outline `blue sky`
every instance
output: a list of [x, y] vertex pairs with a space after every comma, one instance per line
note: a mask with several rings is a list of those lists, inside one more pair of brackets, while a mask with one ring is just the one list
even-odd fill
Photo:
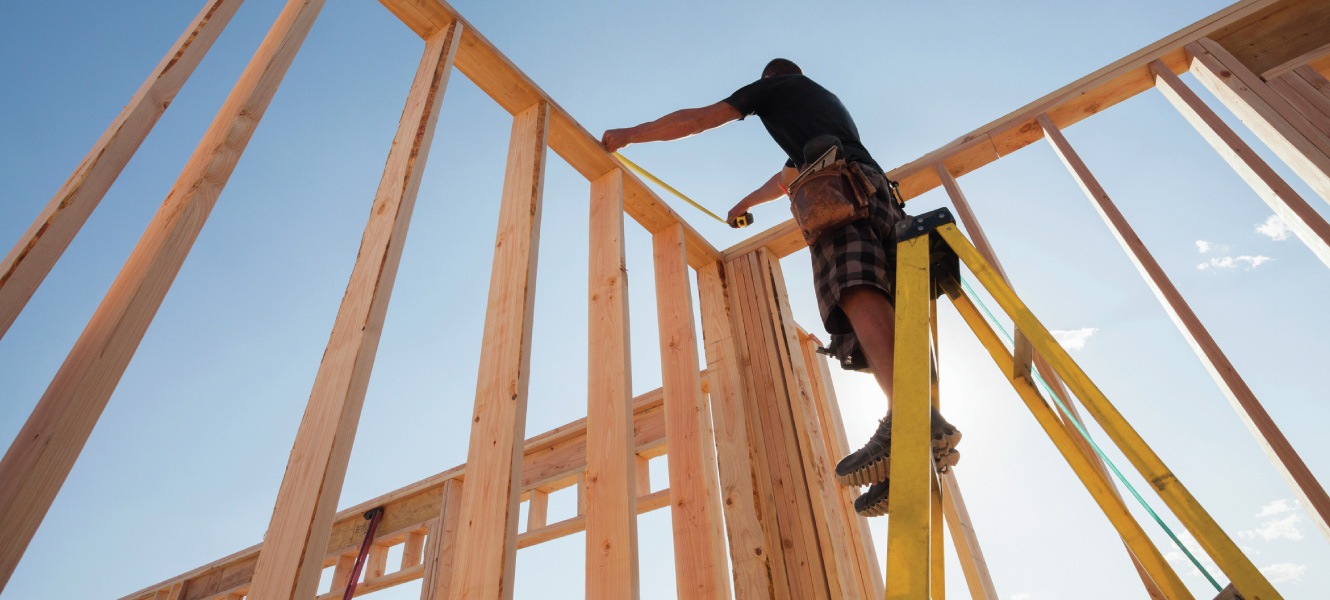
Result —
[[[423, 43], [375, 1], [328, 2], [3, 598], [116, 598], [260, 541]], [[1067, 7], [1064, 2], [912, 3], [677, 2], [455, 3], [464, 15], [590, 131], [632, 125], [681, 107], [711, 104], [752, 79], [772, 56], [789, 57], [845, 101], [876, 159], [890, 169], [1224, 7], [1225, 1], [1128, 1]], [[1021, 295], [1051, 330], [1094, 330], [1072, 354], [1215, 518], [1275, 577], [1285, 598], [1311, 599], [1330, 585], [1330, 549], [1283, 483], [1054, 154], [1041, 142], [959, 180]], [[1330, 273], [1295, 238], [1279, 241], [1256, 231], [1272, 213], [1157, 93], [1151, 90], [1065, 132], [1316, 475], [1330, 480], [1324, 362], [1330, 341]], [[349, 506], [464, 462], [509, 116], [458, 73], [447, 92], [385, 327], [340, 505]], [[966, 434], [957, 472], [999, 593], [1004, 600], [1141, 597], [1140, 585], [1109, 525], [952, 311], [942, 310], [943, 409]], [[0, 5], [0, 244], [13, 244], [203, 4], [161, 0], [121, 4], [54, 0]], [[0, 345], [0, 439], [13, 440], [283, 3], [251, 0], [240, 11]], [[553, 154], [546, 181], [527, 432], [534, 435], [585, 415], [587, 183]], [[628, 147], [625, 154], [720, 214], [765, 179], [785, 160], [755, 120], [678, 142]], [[632, 224], [627, 230], [634, 391], [660, 386], [649, 235]], [[582, 597], [582, 535], [518, 552], [517, 597]], [[643, 599], [675, 597], [667, 509], [640, 518]], [[869, 435], [885, 404], [869, 376], [838, 373], [834, 376], [852, 445]], [[796, 320], [820, 333], [806, 251], [783, 260]], [[757, 228], [737, 233], [676, 202], [676, 209], [722, 249], [789, 216], [776, 204], [756, 209]], [[1324, 215], [1328, 207], [1241, 127], [1239, 131]], [[958, 563], [948, 563], [948, 597], [967, 598]], [[552, 496], [551, 520], [573, 514], [571, 491]], [[1174, 563], [1199, 598], [1212, 594], [1188, 564]], [[910, 202], [914, 213], [949, 204], [936, 190]], [[387, 599], [418, 597], [414, 584], [378, 594]], [[664, 458], [652, 462], [655, 489], [666, 487]], [[1190, 76], [1183, 77], [1209, 103], [1236, 123]], [[883, 556], [886, 521], [873, 526]], [[1167, 554], [1169, 542], [1145, 525]]]

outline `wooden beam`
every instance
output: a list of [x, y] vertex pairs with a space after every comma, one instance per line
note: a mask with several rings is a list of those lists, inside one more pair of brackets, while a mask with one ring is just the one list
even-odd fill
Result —
[[1198, 80], [1213, 93], [1326, 201], [1330, 202], [1330, 138], [1319, 131], [1293, 108], [1287, 101], [1219, 45], [1207, 39], [1186, 46], [1192, 60], [1192, 71]]
[[767, 547], [780, 555], [772, 559], [776, 574], [778, 596], [801, 599], [830, 598], [812, 513], [787, 396], [787, 386], [776, 355], [775, 334], [756, 252], [727, 260], [726, 271], [730, 277], [732, 305], [737, 315], [734, 321], [744, 376], [747, 415], [750, 425], [749, 433], [757, 466], [755, 484], [762, 514], [767, 535]]
[[636, 483], [635, 488], [637, 496], [643, 496], [651, 493], [650, 468], [650, 463], [649, 459], [639, 454], [635, 454], [635, 463], [634, 472]]
[[388, 553], [390, 547], [386, 544], [373, 544], [370, 549], [365, 566], [364, 579], [366, 583], [382, 577], [386, 574]]
[[[800, 330], [800, 343], [805, 364], [808, 368], [810, 384], [817, 407], [819, 420], [822, 425], [823, 442], [830, 457], [837, 460], [850, 452], [845, 437], [842, 420], [825, 358], [819, 355], [816, 350], [822, 344], [816, 338]], [[840, 498], [837, 514], [849, 538], [851, 557], [862, 598], [876, 598], [884, 595], [881, 574], [877, 561], [875, 548], [866, 518], [856, 515], [853, 508], [854, 501], [859, 495], [858, 488], [853, 486], [837, 486]]]
[[331, 589], [343, 589], [347, 587], [350, 582], [357, 556], [352, 554], [343, 554], [338, 556], [331, 585]]
[[1160, 63], [1152, 63], [1151, 67], [1155, 74], [1157, 87], [1166, 98], [1293, 232], [1325, 265], [1330, 266], [1330, 225], [1229, 127], [1188, 87], [1174, 74]]
[[[1330, 135], [1330, 99], [1312, 81], [1324, 81], [1324, 78], [1314, 71], [1304, 66], [1267, 82], [1269, 86], [1287, 101], [1293, 108], [1322, 134]], [[1310, 77], [1311, 81], [1305, 79], [1303, 73]]]
[[426, 537], [426, 531], [410, 531], [404, 546], [399, 569], [406, 569], [423, 563], [423, 557], [424, 545]]
[[1040, 122], [1053, 148], [1092, 203], [1184, 337], [1274, 465], [1323, 534], [1330, 540], [1330, 498], [1237, 371], [1117, 208], [1085, 164], [1056, 126], [1049, 119], [1041, 117]]
[[1321, 0], [1282, 0], [1269, 9], [1213, 32], [1206, 36], [1216, 41], [1255, 73], [1271, 73], [1266, 79], [1272, 78], [1282, 72], [1319, 56], [1330, 41], [1330, 6]]
[[7, 540], [0, 548], [0, 590], [4, 587], [90, 434], [179, 269], [321, 7], [324, 0], [289, 0], [236, 84], [115, 281], [0, 464], [0, 539]]
[[[325, 567], [338, 564], [339, 556], [349, 555], [352, 563], [368, 525], [362, 514], [371, 508], [382, 506], [385, 512], [376, 537], [381, 540], [424, 527], [430, 527], [440, 514], [446, 488], [455, 487], [455, 493], [460, 494], [460, 483], [466, 474], [465, 465], [459, 465], [420, 481], [340, 511], [334, 522], [324, 561]], [[533, 494], [540, 488], [567, 481], [585, 468], [586, 420], [581, 419], [527, 439], [524, 446], [522, 489]], [[126, 596], [120, 600], [148, 600], [154, 591], [177, 582], [187, 582], [185, 596], [180, 600], [208, 600], [227, 590], [248, 588], [261, 544], [249, 548]], [[634, 398], [634, 426], [635, 446], [640, 456], [659, 456], [665, 453], [663, 391], [659, 388]]]
[[944, 516], [951, 533], [952, 538], [971, 596], [975, 600], [999, 600], [968, 512], [955, 477], [954, 469], [942, 475]]
[[[466, 25], [456, 64], [460, 71], [506, 110], [515, 115], [538, 101], [550, 105], [549, 147], [590, 182], [622, 166], [585, 129], [448, 4], [437, 0], [379, 0], [384, 5], [422, 38], [427, 38], [455, 19]], [[625, 212], [653, 235], [675, 224], [683, 224], [689, 263], [695, 269], [720, 258], [720, 253], [641, 180], [630, 172], [624, 175]]]
[[437, 519], [430, 524], [423, 563], [424, 567], [421, 591], [421, 600], [446, 600], [452, 581], [456, 556], [456, 535], [460, 520], [463, 483], [457, 480], [450, 480], [443, 483], [441, 502]]
[[162, 115], [244, 0], [207, 0], [202, 9], [60, 188], [0, 264], [0, 339], [10, 326]]
[[[398, 267], [452, 63], [460, 31], [450, 28], [428, 41], [409, 94], [370, 213], [356, 261], [289, 460], [253, 580], [252, 593], [263, 598], [306, 598], [315, 593], [322, 568], [321, 552], [328, 539]], [[371, 561], [366, 580], [375, 577], [373, 569], [382, 561]]]
[[[1080, 435], [1074, 423], [1082, 420], [1076, 406], [1060, 378], [1052, 369], [1045, 358], [1034, 350], [1022, 332], [1017, 328], [1017, 346], [1020, 340], [1025, 340], [1030, 356], [1029, 360], [1044, 378], [1051, 391], [1063, 400], [1070, 415], [1055, 411], [1059, 419], [1075, 441], [1077, 446], [1109, 483], [1109, 487], [1120, 499], [1120, 494], [1101, 458], [1095, 453], [1085, 438]], [[989, 242], [983, 229], [958, 183], [945, 169], [939, 167], [939, 175], [962, 223], [977, 251], [1007, 285], [1011, 283], [997, 255]], [[1140, 576], [1149, 596], [1155, 600], [1162, 600], [1165, 596], [1145, 571], [1138, 559], [1128, 549], [1128, 553]], [[952, 491], [959, 497], [959, 487]], [[986, 566], [983, 575], [987, 577]], [[945, 493], [943, 499], [949, 501]]]
[[670, 448], [669, 473], [677, 591], [680, 598], [691, 600], [726, 599], [731, 597], [726, 568], [720, 488], [716, 468], [715, 448], [708, 401], [701, 391], [692, 295], [685, 252], [683, 226], [676, 225], [653, 235], [654, 256], [660, 348], [667, 423], [667, 444]]
[[817, 408], [788, 299], [788, 295], [779, 261], [763, 248], [756, 253], [763, 285], [770, 286], [767, 298], [781, 365], [789, 390], [788, 400], [811, 504], [812, 517], [818, 533], [818, 540], [828, 583], [833, 598], [854, 598], [858, 596], [853, 554], [849, 546], [849, 533], [844, 526], [844, 518], [838, 510], [842, 508], [839, 484], [834, 479], [835, 459], [828, 456]]
[[631, 372], [627, 274], [623, 234], [623, 172], [617, 168], [591, 183], [589, 293], [587, 486], [585, 490], [587, 522], [586, 551], [586, 596], [595, 599], [635, 599], [639, 597], [635, 457], [632, 431]]
[[539, 529], [545, 527], [548, 522], [548, 493], [538, 489], [533, 489], [530, 493], [528, 504], [527, 532]]
[[[1282, 9], [1291, 0], [1248, 0], [1233, 4], [1123, 58], [966, 134], [887, 173], [889, 178], [900, 182], [900, 191], [907, 201], [941, 185], [934, 165], [941, 163], [957, 178], [1042, 139], [1042, 134], [1035, 119], [1041, 114], [1048, 114], [1059, 127], [1068, 127], [1151, 88], [1153, 79], [1147, 64], [1160, 59], [1176, 72], [1186, 71], [1188, 61], [1184, 46], [1208, 35], [1259, 19]], [[792, 219], [757, 234], [722, 252], [726, 260], [760, 247], [766, 247], [779, 258], [807, 247]], [[1248, 43], [1254, 33], [1249, 32], [1225, 41], [1234, 44]], [[1277, 29], [1262, 35], [1278, 35]]]
[[521, 446], [525, 425], [531, 337], [549, 112], [549, 104], [538, 102], [514, 117], [501, 205], [479, 371], [468, 456], [469, 473], [461, 507], [467, 518], [459, 525], [457, 571], [449, 597], [453, 600], [507, 600], [512, 598], [522, 460]]
[[722, 263], [717, 262], [701, 268], [697, 274], [705, 352], [710, 384], [710, 396], [720, 482], [736, 598], [755, 599], [775, 599], [773, 555], [766, 543], [754, 488], [754, 478], [767, 475], [755, 472], [756, 464], [747, 430], [748, 422], [735, 337], [725, 270]]

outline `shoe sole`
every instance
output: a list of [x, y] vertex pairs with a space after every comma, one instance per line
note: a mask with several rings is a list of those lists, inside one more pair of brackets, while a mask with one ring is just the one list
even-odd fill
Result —
[[[884, 481], [890, 477], [890, 456], [886, 456], [847, 474], [836, 474], [836, 481], [845, 486], [867, 486]], [[951, 466], [955, 466], [959, 460], [959, 452], [954, 449], [961, 439], [961, 433], [953, 428], [951, 433], [944, 433], [940, 430], [933, 435], [932, 445], [935, 464], [940, 472], [946, 472]]]
[[875, 517], [885, 515], [889, 513], [889, 494], [861, 511], [856, 510], [856, 514], [866, 517]]

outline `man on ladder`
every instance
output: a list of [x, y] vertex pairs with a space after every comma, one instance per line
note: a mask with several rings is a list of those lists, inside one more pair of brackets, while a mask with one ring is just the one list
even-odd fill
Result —
[[[727, 218], [732, 226], [753, 206], [779, 199], [793, 183], [797, 198], [799, 185], [827, 165], [853, 173], [862, 183], [852, 186], [861, 192], [858, 209], [832, 226], [813, 233], [804, 218], [799, 219], [810, 248], [818, 303], [825, 328], [831, 335], [830, 352], [849, 370], [871, 370], [888, 399], [887, 415], [864, 447], [840, 460], [835, 473], [841, 484], [871, 486], [855, 503], [856, 512], [869, 516], [887, 514], [894, 348], [893, 288], [895, 277], [895, 244], [891, 228], [906, 216], [892, 184], [861, 142], [853, 119], [837, 97], [807, 77], [792, 60], [774, 59], [764, 68], [761, 78], [711, 106], [673, 112], [653, 121], [629, 128], [607, 130], [601, 142], [610, 153], [633, 143], [681, 139], [756, 114], [789, 159], [781, 170], [731, 209]], [[960, 433], [933, 408], [932, 427], [935, 460], [941, 469], [957, 464]]]

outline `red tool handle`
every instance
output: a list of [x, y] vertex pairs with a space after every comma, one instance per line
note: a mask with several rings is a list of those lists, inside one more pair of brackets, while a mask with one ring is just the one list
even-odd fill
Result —
[[343, 600], [352, 600], [356, 587], [373, 541], [376, 530], [384, 512], [383, 507], [377, 507], [365, 513], [364, 517], [370, 521], [365, 537], [361, 545], [358, 556], [353, 566], [349, 581], [343, 595]]

